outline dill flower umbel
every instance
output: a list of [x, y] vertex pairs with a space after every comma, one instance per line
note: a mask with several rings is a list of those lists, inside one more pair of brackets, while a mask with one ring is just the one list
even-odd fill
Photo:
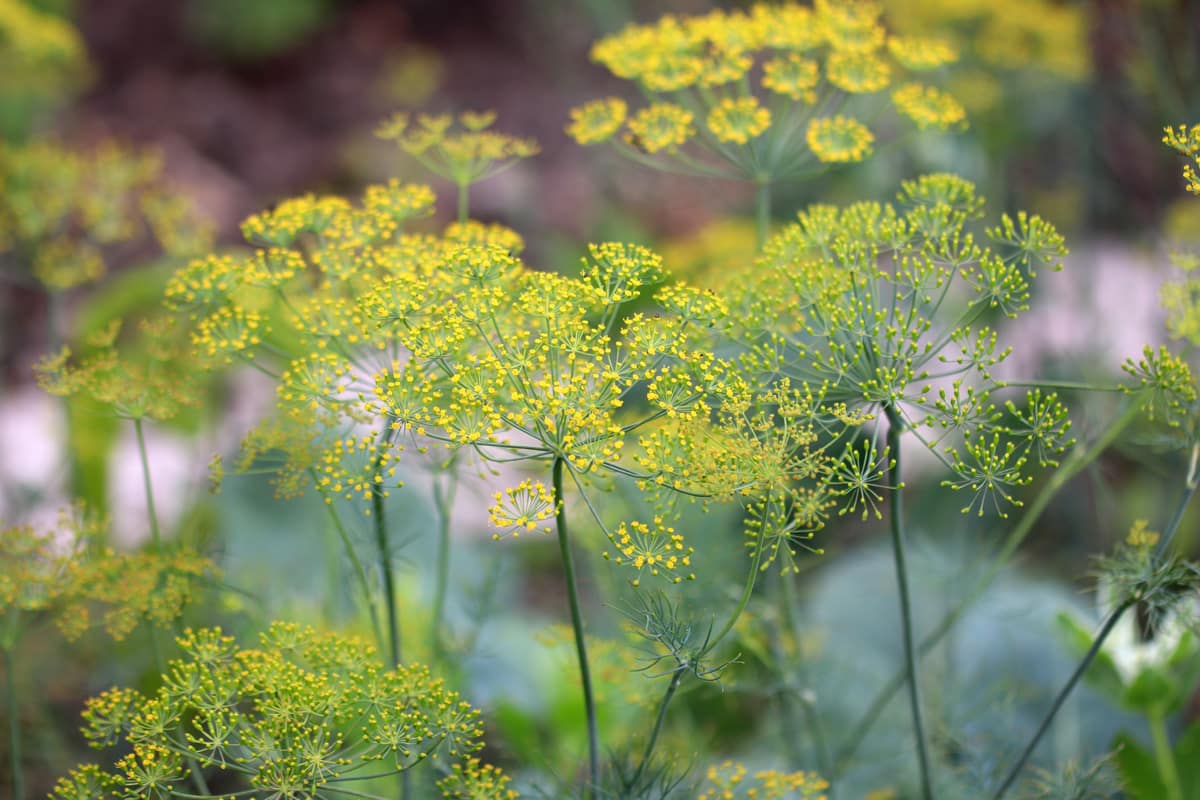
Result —
[[[609, 100], [592, 102], [573, 111], [568, 131], [581, 145], [611, 141], [628, 157], [666, 169], [749, 180], [761, 185], [809, 174], [828, 164], [863, 160], [871, 150], [861, 146], [832, 148], [821, 139], [815, 149], [797, 151], [794, 142], [800, 132], [811, 129], [817, 107], [825, 118], [846, 111], [873, 118], [882, 92], [907, 71], [920, 71], [928, 75], [956, 58], [956, 49], [936, 38], [889, 37], [882, 19], [883, 6], [875, 2], [838, 3], [821, 1], [810, 7], [794, 3], [758, 4], [745, 11], [717, 11], [694, 17], [667, 16], [652, 24], [632, 25], [595, 43], [591, 56], [618, 77], [636, 82], [650, 102], [625, 121], [624, 136], [613, 136], [626, 114]], [[918, 122], [945, 128], [959, 124], [962, 119], [926, 114]], [[691, 127], [693, 119], [702, 119], [711, 136], [696, 136]], [[781, 103], [781, 96], [797, 102]]]

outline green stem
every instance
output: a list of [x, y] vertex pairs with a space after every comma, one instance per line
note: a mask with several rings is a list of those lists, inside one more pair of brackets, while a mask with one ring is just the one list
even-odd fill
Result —
[[156, 551], [162, 551], [162, 542], [154, 498], [148, 459], [145, 444], [142, 417], [133, 419], [141, 465], [145, 493], [153, 543]]
[[905, 554], [902, 497], [900, 442], [903, 423], [895, 409], [888, 405], [886, 412], [889, 423], [887, 438], [888, 442], [888, 452], [891, 463], [889, 479], [889, 508], [890, 526], [899, 595], [906, 666], [906, 680], [909, 687], [909, 699], [924, 800], [932, 800], [933, 794], [930, 776], [930, 766], [922, 717], [916, 649], [914, 645], [912, 615]]
[[680, 684], [685, 674], [684, 664], [680, 664], [673, 675], [665, 693], [660, 703], [654, 726], [636, 771], [626, 787], [627, 790], [636, 790], [637, 784], [651, 760], [652, 755], [664, 725], [668, 707]]
[[1050, 709], [1043, 719], [1037, 730], [1016, 762], [1010, 770], [1001, 785], [993, 795], [991, 800], [1000, 800], [1015, 781], [1064, 702], [1099, 652], [1108, 636], [1126, 610], [1132, 605], [1132, 601], [1126, 601], [1111, 612], [1093, 643], [1053, 702]]
[[[1111, 612], [1092, 645], [1063, 688], [1059, 693], [1042, 723], [992, 799], [999, 800], [1015, 780], [1065, 700], [1097, 654], [1123, 614], [1136, 603], [1135, 599], [1127, 598]], [[1195, 494], [1199, 485], [1189, 469], [1184, 492], [1163, 532], [1160, 542], [1153, 556], [1156, 561], [1164, 555], [1167, 546], [1179, 528], [1186, 510]]]
[[[375, 481], [372, 488], [372, 512], [379, 565], [382, 571], [388, 626], [389, 666], [396, 668], [401, 662], [401, 644], [396, 602], [395, 578], [384, 509], [382, 488], [379, 482]], [[381, 459], [377, 457], [374, 472], [375, 477], [378, 477], [381, 465]]]
[[459, 182], [457, 185], [458, 190], [457, 197], [457, 219], [459, 223], [466, 223], [469, 219], [469, 198], [470, 182]]
[[554, 457], [552, 469], [553, 498], [556, 510], [556, 526], [578, 659], [587, 723], [589, 755], [589, 782], [583, 797], [591, 797], [599, 782], [599, 732], [580, 606], [575, 571], [569, 542], [563, 490], [563, 457]]
[[444, 618], [450, 566], [450, 534], [451, 512], [457, 487], [456, 473], [450, 472], [447, 476], [447, 489], [444, 491], [437, 475], [433, 475], [433, 486], [434, 502], [438, 518], [438, 537], [433, 608], [430, 635], [430, 647], [434, 664], [439, 663], [444, 655], [444, 642], [441, 630]]
[[[1140, 413], [1137, 402], [1130, 402], [1126, 409], [1089, 448], [1075, 452], [1053, 473], [1035, 499], [1031, 502], [989, 567], [963, 599], [957, 603], [923, 639], [919, 646], [920, 655], [925, 655], [935, 647], [987, 590], [1031, 531], [1050, 502], [1067, 483], [1096, 459], [1128, 426]], [[897, 692], [905, 685], [907, 669], [897, 671], [878, 693], [837, 753], [835, 760], [834, 777], [843, 774], [861, 743]]]
[[[401, 662], [401, 640], [397, 609], [394, 567], [391, 554], [383, 500], [382, 474], [383, 452], [381, 451], [375, 458], [372, 471], [372, 489], [371, 498], [375, 537], [380, 567], [382, 572], [389, 634], [389, 666], [395, 670]], [[400, 774], [400, 799], [405, 800], [411, 795], [411, 777], [407, 769]], [[385, 446], [390, 440], [390, 428], [386, 428], [380, 439]]]
[[1153, 741], [1155, 758], [1159, 773], [1167, 792], [1166, 800], [1184, 800], [1184, 795], [1176, 761], [1169, 740], [1166, 728], [1164, 715], [1155, 711], [1148, 718]]
[[756, 200], [755, 204], [756, 212], [757, 231], [756, 250], [761, 252], [769, 236], [771, 213], [771, 206], [770, 181], [760, 178], [756, 183]]
[[[357, 582], [363, 595], [371, 622], [376, 641], [381, 650], [385, 647], [377, 606], [369, 582], [365, 567], [358, 556], [356, 549], [337, 512], [332, 499], [326, 492], [320, 491], [334, 527], [351, 562]], [[318, 485], [315, 470], [310, 469], [309, 473], [314, 485]]]
[[5, 674], [6, 709], [9, 720], [9, 752], [11, 768], [13, 800], [25, 800], [25, 788], [20, 728], [14, 670], [15, 666], [12, 650], [8, 648], [1, 648], [0, 652], [3, 656], [3, 667]]

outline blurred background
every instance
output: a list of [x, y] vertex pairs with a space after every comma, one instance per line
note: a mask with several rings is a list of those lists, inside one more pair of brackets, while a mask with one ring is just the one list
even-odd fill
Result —
[[[649, 171], [601, 150], [580, 148], [563, 133], [569, 109], [591, 98], [630, 91], [587, 57], [593, 41], [629, 23], [738, 5], [682, 0], [0, 0], [0, 200], [23, 214], [22, 174], [40, 145], [91, 155], [113, 145], [158, 159], [148, 170], [210, 228], [216, 248], [241, 246], [240, 221], [286, 197], [309, 192], [349, 193], [390, 177], [434, 184], [443, 224], [453, 216], [453, 192], [371, 133], [391, 112], [497, 110], [499, 130], [539, 141], [543, 153], [472, 189], [472, 216], [511, 226], [527, 241], [526, 261], [538, 269], [574, 270], [586, 242], [615, 239], [650, 242], [682, 278], [701, 276], [754, 251], [750, 193], [737, 186]], [[884, 0], [888, 20], [897, 30], [945, 31], [963, 50], [951, 84], [968, 111], [971, 126], [963, 133], [910, 135], [887, 145], [872, 160], [778, 192], [777, 221], [809, 203], [891, 198], [903, 178], [949, 170], [978, 183], [991, 215], [1023, 208], [1054, 221], [1073, 250], [1065, 271], [1043, 282], [1029, 314], [1006, 335], [1016, 350], [1012, 373], [1114, 382], [1123, 360], [1167, 339], [1158, 287], [1173, 274], [1168, 252], [1200, 241], [1200, 203], [1185, 200], [1178, 157], [1161, 143], [1163, 126], [1200, 123], [1200, 0]], [[46, 273], [32, 275], [0, 236], [0, 513], [8, 523], [47, 514], [75, 495], [113, 516], [115, 538], [132, 547], [147, 535], [134, 444], [117, 426], [69, 409], [35, 388], [31, 364], [117, 315], [134, 316], [159, 302], [171, 250], [132, 236], [113, 236], [96, 254], [104, 269], [50, 291]], [[1146, 457], [1145, 441], [1130, 440], [1072, 483], [1033, 534], [1022, 568], [1000, 583], [943, 655], [960, 679], [943, 700], [962, 737], [1022, 738], [1020, 724], [988, 717], [988, 703], [1043, 704], [1071, 662], [1053, 623], [1060, 611], [1094, 618], [1085, 578], [1091, 554], [1108, 550], [1136, 518], [1152, 517], [1172, 499], [1163, 480], [1180, 466], [1170, 457]], [[150, 431], [150, 451], [163, 513], [182, 534], [211, 542], [231, 583], [285, 586], [263, 602], [275, 613], [317, 613], [332, 621], [349, 612], [323, 541], [310, 506], [269, 506], [270, 487], [250, 481], [232, 484], [216, 500], [205, 491], [210, 455], [235, 452], [239, 438], [272, 403], [271, 386], [249, 375], [213, 389], [203, 408]], [[835, 631], [842, 647], [832, 662], [855, 669], [821, 669], [816, 654], [808, 678], [817, 696], [865, 704], [860, 687], [891, 674], [898, 634], [858, 586], [888, 584], [890, 573], [873, 524], [838, 524], [805, 594], [817, 654]], [[565, 637], [542, 663], [505, 673], [476, 664], [471, 697], [494, 715], [502, 759], [578, 746], [547, 734], [575, 711], [573, 686], [546, 695], [559, 657], [568, 662]], [[48, 637], [32, 663], [54, 663], [37, 726], [40, 789], [78, 753], [75, 720], [86, 693], [148, 669], [133, 647], [118, 667], [100, 665], [98, 646], [66, 650]], [[959, 566], [996, 540], [985, 524], [963, 519], [932, 491], [912, 504], [929, 607], [946, 602], [966, 576]], [[552, 551], [532, 543], [495, 571], [485, 554], [465, 566], [460, 615], [490, 586], [553, 619], [558, 608]], [[1105, 751], [1114, 732], [1137, 721], [1086, 696], [1068, 710], [1055, 755], [1074, 758]], [[862, 792], [887, 786], [888, 765], [904, 760], [882, 726], [873, 742], [873, 768], [852, 779]], [[717, 750], [733, 749], [747, 707], [733, 690], [715, 720], [704, 725]], [[975, 693], [981, 675], [1003, 687], [1016, 669], [1041, 689], [1000, 700]], [[1082, 440], [1113, 410], [1102, 401], [1077, 407], [1074, 428]], [[537, 634], [518, 612], [491, 627], [498, 642]], [[1200, 538], [1192, 520], [1179, 532], [1180, 547], [1194, 553]], [[428, 508], [407, 514], [414, 533], [429, 525]], [[411, 592], [423, 591], [420, 569], [411, 570]], [[459, 528], [483, 527], [464, 510]], [[62, 467], [69, 433], [75, 464]], [[1200, 713], [1194, 700], [1178, 725]], [[406, 558], [421, 564], [421, 542]]]

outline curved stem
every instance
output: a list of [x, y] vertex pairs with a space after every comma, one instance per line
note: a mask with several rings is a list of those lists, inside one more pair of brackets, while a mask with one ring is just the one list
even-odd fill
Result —
[[930, 768], [921, 708], [916, 650], [914, 646], [912, 615], [905, 554], [902, 497], [900, 439], [903, 423], [894, 409], [889, 405], [886, 409], [889, 425], [887, 436], [889, 457], [891, 461], [889, 473], [889, 508], [890, 526], [899, 596], [906, 667], [906, 680], [909, 687], [909, 699], [924, 800], [932, 800], [933, 795], [930, 777]]
[[1133, 604], [1127, 600], [1111, 612], [1093, 643], [1055, 699], [1037, 730], [1016, 762], [1007, 774], [1005, 779], [993, 795], [991, 800], [1000, 800], [1015, 781], [1064, 702], [1099, 652], [1108, 636], [1126, 610]]
[[1167, 793], [1166, 800], [1184, 800], [1184, 795], [1176, 761], [1168, 738], [1165, 722], [1165, 718], [1163, 714], [1156, 712], [1149, 715], [1148, 720], [1153, 741], [1155, 758], [1159, 773]]
[[3, 660], [2, 664], [5, 676], [6, 710], [9, 721], [9, 751], [12, 782], [13, 800], [25, 800], [25, 788], [21, 742], [21, 735], [14, 670], [15, 666], [12, 650], [6, 647], [0, 649]]
[[[1027, 508], [1016, 527], [1012, 530], [989, 567], [962, 600], [958, 602], [922, 640], [918, 648], [921, 655], [925, 655], [934, 648], [985, 592], [1007, 564], [1054, 497], [1071, 479], [1094, 461], [1128, 426], [1140, 413], [1137, 403], [1131, 401], [1125, 410], [1087, 450], [1077, 450], [1053, 473], [1037, 496]], [[850, 761], [872, 727], [896, 693], [904, 686], [907, 670], [901, 669], [884, 685], [862, 716], [835, 756], [834, 776], [843, 774]]]
[[599, 784], [599, 737], [597, 717], [585, 640], [574, 565], [570, 547], [563, 494], [563, 459], [560, 455], [553, 460], [552, 473], [553, 495], [556, 511], [556, 525], [579, 666], [587, 724], [589, 755], [589, 782], [583, 797], [591, 797], [594, 790]]
[[133, 420], [136, 436], [142, 473], [148, 513], [151, 529], [152, 540], [156, 551], [162, 549], [162, 542], [152, 487], [151, 476], [145, 444], [143, 428], [143, 421], [140, 417]]

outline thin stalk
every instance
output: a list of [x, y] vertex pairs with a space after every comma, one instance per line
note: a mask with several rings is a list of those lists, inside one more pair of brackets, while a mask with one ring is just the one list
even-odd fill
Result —
[[916, 650], [914, 646], [912, 615], [905, 554], [903, 517], [900, 448], [900, 439], [903, 423], [896, 411], [889, 406], [886, 410], [889, 423], [887, 436], [889, 457], [891, 461], [889, 480], [889, 508], [890, 526], [899, 595], [910, 705], [924, 800], [933, 800], [931, 773], [922, 716]]
[[[401, 644], [396, 602], [395, 575], [391, 555], [383, 501], [383, 491], [377, 480], [372, 486], [372, 513], [378, 557], [383, 579], [388, 626], [389, 666], [396, 668], [401, 662]], [[381, 463], [381, 459], [377, 456], [374, 472], [378, 478]]]
[[1166, 800], [1184, 800], [1184, 795], [1176, 761], [1169, 740], [1167, 733], [1164, 715], [1156, 712], [1149, 716], [1150, 729], [1153, 741], [1155, 758], [1159, 773], [1167, 792]]
[[[380, 624], [377, 606], [367, 575], [365, 567], [358, 556], [356, 549], [338, 514], [330, 496], [322, 491], [326, 507], [334, 527], [340, 538], [344, 549], [350, 560], [358, 584], [368, 611], [376, 641], [381, 650], [386, 646], [384, 640]], [[316, 480], [315, 471], [310, 469], [314, 485], [319, 485]]]
[[469, 196], [470, 182], [459, 182], [457, 185], [458, 190], [457, 195], [457, 219], [459, 223], [464, 223], [468, 221], [469, 217]]
[[[1113, 609], [1091, 646], [1055, 700], [1035, 734], [994, 795], [992, 800], [1000, 800], [1016, 779], [1065, 700], [1100, 650], [1109, 635], [1124, 613], [1135, 604], [1136, 600], [1129, 598]], [[1193, 472], [1189, 469], [1184, 492], [1161, 538], [1153, 557], [1156, 561], [1162, 558], [1168, 545], [1181, 523], [1186, 510], [1200, 485], [1194, 478]]]
[[570, 547], [563, 494], [563, 459], [560, 455], [553, 460], [552, 473], [553, 497], [556, 509], [556, 525], [578, 660], [587, 722], [589, 755], [589, 782], [583, 797], [591, 797], [595, 787], [599, 786], [599, 735], [596, 711], [579, 600], [576, 576]]
[[21, 738], [14, 671], [16, 663], [10, 648], [0, 648], [0, 652], [3, 656], [3, 666], [5, 674], [6, 709], [9, 720], [9, 752], [11, 768], [13, 800], [25, 800], [25, 790]]
[[[389, 666], [395, 670], [401, 662], [401, 641], [396, 598], [395, 575], [390, 549], [383, 499], [383, 493], [381, 477], [382, 473], [383, 453], [379, 452], [375, 459], [372, 471], [372, 513], [379, 563], [382, 572], [389, 634]], [[405, 800], [411, 796], [411, 776], [408, 769], [400, 773], [400, 799]], [[381, 436], [381, 442], [385, 444], [390, 441], [389, 428]]]
[[[935, 647], [985, 592], [1007, 564], [1052, 500], [1067, 483], [1096, 459], [1128, 426], [1140, 413], [1137, 402], [1130, 402], [1126, 409], [1091, 446], [1084, 450], [1076, 451], [1048, 480], [1040, 492], [1026, 509], [1016, 527], [1012, 530], [986, 572], [982, 575], [964, 598], [955, 605], [923, 639], [918, 648], [921, 655], [925, 655]], [[901, 669], [884, 685], [836, 754], [834, 775], [841, 775], [870, 730], [896, 693], [904, 686], [907, 670]]]
[[449, 576], [450, 558], [450, 534], [451, 512], [457, 487], [456, 473], [450, 472], [446, 475], [447, 487], [445, 490], [435, 473], [433, 480], [434, 505], [438, 516], [438, 535], [434, 595], [430, 639], [430, 648], [435, 665], [440, 662], [444, 654], [443, 648], [444, 642], [441, 632], [444, 617]]
[[757, 231], [756, 250], [761, 252], [768, 238], [770, 229], [771, 205], [770, 182], [765, 179], [759, 179], [756, 183], [756, 200], [755, 204], [756, 212]]
[[1093, 643], [1053, 702], [1050, 709], [1017, 761], [1010, 770], [1001, 785], [992, 796], [992, 800], [1000, 800], [1020, 775], [1022, 769], [1068, 696], [1099, 652], [1108, 636], [1126, 610], [1132, 605], [1132, 601], [1126, 601], [1111, 612]]
[[664, 725], [668, 707], [676, 692], [685, 674], [684, 665], [679, 665], [675, 671], [660, 703], [654, 726], [634, 775], [627, 785], [627, 789], [632, 790], [636, 788], [637, 784], [649, 763]]
[[136, 436], [143, 478], [143, 482], [147, 505], [147, 510], [151, 528], [152, 540], [156, 551], [162, 551], [162, 542], [154, 498], [148, 459], [145, 444], [142, 418], [138, 417], [133, 420]]

